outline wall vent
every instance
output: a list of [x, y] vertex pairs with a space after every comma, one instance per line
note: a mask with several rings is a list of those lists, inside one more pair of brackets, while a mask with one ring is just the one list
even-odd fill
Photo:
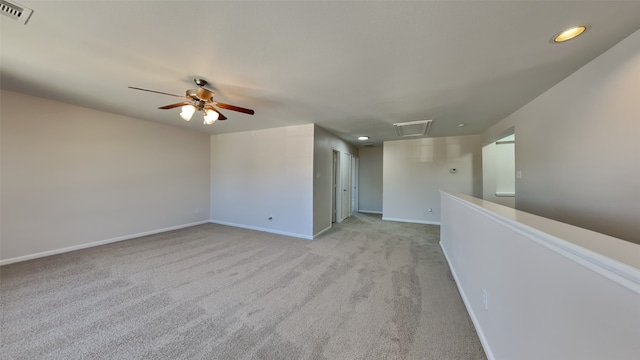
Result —
[[366, 148], [371, 148], [376, 146], [372, 143], [366, 143], [361, 145], [363, 146], [361, 147]]
[[431, 126], [432, 120], [421, 120], [419, 121], [414, 121], [410, 122], [398, 123], [393, 124], [397, 134], [400, 137], [409, 137], [422, 136], [426, 135], [429, 131]]
[[33, 12], [33, 10], [26, 7], [17, 3], [4, 0], [0, 0], [0, 12], [1, 14], [18, 21], [22, 22], [23, 24], [27, 24]]

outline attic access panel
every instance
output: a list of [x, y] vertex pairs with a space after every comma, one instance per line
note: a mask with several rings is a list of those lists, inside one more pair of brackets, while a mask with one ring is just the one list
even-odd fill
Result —
[[26, 7], [17, 3], [4, 0], [0, 0], [0, 14], [21, 22], [26, 25], [33, 12], [33, 10]]
[[400, 137], [409, 137], [422, 136], [426, 135], [429, 131], [431, 126], [432, 120], [421, 120], [419, 121], [414, 121], [410, 122], [398, 123], [393, 124], [397, 134]]

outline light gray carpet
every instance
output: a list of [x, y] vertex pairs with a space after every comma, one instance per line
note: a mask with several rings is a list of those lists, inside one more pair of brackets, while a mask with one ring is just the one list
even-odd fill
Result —
[[1, 359], [439, 359], [486, 359], [438, 244], [439, 226], [384, 222], [377, 216], [357, 214], [317, 239], [310, 241], [218, 225], [209, 224], [0, 267]]

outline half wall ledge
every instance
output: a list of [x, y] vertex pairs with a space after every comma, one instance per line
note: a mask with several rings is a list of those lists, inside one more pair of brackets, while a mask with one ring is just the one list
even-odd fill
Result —
[[453, 194], [441, 191], [441, 245], [461, 295], [489, 359], [562, 359], [567, 360], [636, 359], [640, 350], [640, 245], [517, 210], [463, 194]]

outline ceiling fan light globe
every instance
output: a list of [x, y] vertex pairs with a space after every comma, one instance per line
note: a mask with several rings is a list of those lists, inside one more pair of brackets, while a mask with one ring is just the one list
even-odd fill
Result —
[[204, 123], [207, 124], [212, 124], [219, 118], [219, 114], [215, 111], [211, 110], [207, 110], [205, 113], [204, 118]]
[[191, 105], [186, 105], [181, 107], [182, 110], [180, 114], [181, 118], [185, 120], [185, 121], [189, 121], [193, 115], [195, 111], [195, 108]]

